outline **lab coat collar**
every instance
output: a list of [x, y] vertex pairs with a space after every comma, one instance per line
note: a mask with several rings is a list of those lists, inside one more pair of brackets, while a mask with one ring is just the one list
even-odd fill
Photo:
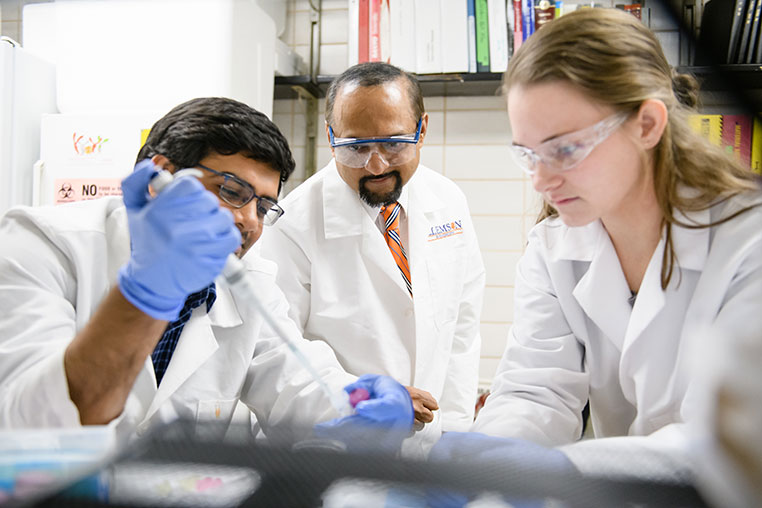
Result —
[[[710, 242], [711, 228], [690, 229], [677, 225], [672, 225], [672, 232], [673, 244], [679, 268], [683, 269], [700, 271], [703, 270], [709, 252]], [[690, 212], [683, 214], [676, 211], [676, 219], [682, 223], [705, 225], [711, 221], [710, 210], [705, 210]]]
[[[665, 293], [661, 288], [661, 266], [666, 238], [664, 234], [654, 252], [645, 273], [634, 307], [630, 307], [628, 300], [630, 292], [613, 245], [599, 220], [584, 227], [568, 228], [562, 237], [555, 259], [590, 262], [590, 266], [574, 288], [573, 295], [585, 312], [608, 337], [622, 350], [634, 342], [642, 333], [665, 305]], [[677, 284], [679, 280], [679, 270], [702, 270], [708, 254], [710, 234], [710, 228], [693, 229], [672, 225], [673, 244], [679, 265], [670, 284]], [[677, 219], [687, 224], [707, 224], [710, 219], [709, 209], [684, 215], [679, 214]]]
[[244, 322], [236, 305], [230, 289], [222, 279], [218, 278], [216, 282], [216, 288], [217, 298], [208, 315], [210, 326], [227, 328], [241, 325]]
[[334, 239], [349, 236], [361, 235], [363, 231], [362, 221], [357, 220], [358, 216], [366, 214], [358, 195], [340, 176], [333, 159], [325, 169], [326, 173], [323, 184], [323, 211], [325, 239]]
[[[363, 221], [357, 219], [358, 214], [370, 214], [358, 194], [341, 178], [335, 165], [336, 161], [332, 160], [324, 169], [326, 173], [323, 184], [323, 210], [325, 239], [332, 239], [363, 234]], [[415, 192], [416, 186], [421, 179], [419, 175], [423, 166], [419, 167], [405, 186], [400, 197], [400, 202], [409, 218], [412, 206], [419, 212], [427, 213], [444, 207], [444, 203], [436, 196], [431, 193], [421, 193]], [[375, 224], [375, 215], [370, 220]]]
[[[631, 311], [628, 301], [630, 292], [612, 242], [598, 220], [589, 226], [569, 229], [561, 240], [561, 259], [587, 262], [591, 263], [573, 290], [573, 295], [586, 314], [621, 351]], [[587, 245], [580, 243], [584, 240], [590, 241]], [[570, 230], [579, 230], [569, 234]]]
[[[608, 235], [599, 219], [587, 225], [578, 227], [565, 227], [561, 225], [560, 218], [550, 219], [548, 227], [564, 227], [564, 231], [559, 239], [557, 247], [552, 249], [550, 258], [554, 261], [564, 260], [592, 262], [598, 250], [601, 235]], [[708, 254], [710, 235], [710, 228], [692, 229], [673, 224], [672, 229], [673, 245], [680, 269], [702, 270]], [[710, 209], [685, 213], [676, 212], [676, 218], [681, 222], [687, 224], [706, 224], [710, 222]]]

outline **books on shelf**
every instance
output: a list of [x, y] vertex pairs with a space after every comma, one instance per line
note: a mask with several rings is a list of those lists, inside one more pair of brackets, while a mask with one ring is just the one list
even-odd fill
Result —
[[[348, 66], [371, 61], [389, 62], [407, 71], [419, 74], [458, 73], [501, 73], [506, 70], [511, 57], [527, 38], [544, 24], [557, 17], [578, 8], [596, 6], [599, 2], [551, 0], [348, 0]], [[640, 3], [625, 5], [634, 14], [640, 12]]]
[[536, 17], [535, 12], [535, 0], [513, 0], [521, 2], [522, 20], [522, 39], [525, 40], [535, 32], [535, 21]]
[[734, 63], [745, 63], [749, 45], [749, 40], [752, 29], [752, 23], [755, 7], [758, 0], [748, 0], [740, 37], [739, 44], [736, 55], [736, 59]]
[[737, 62], [745, 18], [747, 4], [754, 1], [752, 0], [735, 0], [735, 6], [732, 13], [732, 18], [730, 26], [730, 31], [726, 63], [733, 63]]
[[369, 0], [368, 13], [368, 61], [373, 62], [378, 62], [382, 61], [381, 54], [381, 18], [382, 4], [381, 0]]
[[489, 43], [490, 61], [490, 72], [497, 73], [501, 73], [507, 70], [509, 58], [508, 47], [508, 25], [505, 0], [488, 0]]
[[390, 52], [390, 63], [406, 71], [416, 73], [416, 56], [415, 15], [414, 0], [389, 0], [389, 14]]
[[761, 117], [762, 113], [753, 116], [752, 143], [750, 161], [751, 170], [757, 174], [762, 175], [762, 119]]
[[475, 0], [475, 13], [476, 35], [475, 45], [476, 47], [477, 72], [489, 72], [490, 63], [489, 46], [489, 33], [488, 10], [488, 0]]
[[722, 115], [722, 146], [728, 154], [733, 155], [740, 162], [747, 167], [751, 167], [750, 162], [751, 153], [752, 127], [751, 117], [747, 115]]
[[698, 65], [727, 64], [749, 64], [762, 63], [762, 0], [709, 0], [704, 6], [702, 14], [699, 35], [694, 62]]
[[475, 0], [467, 0], [467, 20], [468, 24], [467, 28], [468, 34], [468, 69], [471, 74], [477, 72], [476, 47], [476, 32], [475, 9]]
[[[427, 74], [442, 73], [442, 44], [441, 39], [443, 35], [441, 27], [441, 5], [439, 0], [414, 0], [415, 27], [416, 37], [415, 41], [416, 61], [416, 73], [421, 74]], [[463, 44], [467, 44], [464, 39]]]
[[722, 148], [727, 154], [736, 158], [742, 165], [762, 174], [762, 122], [758, 116], [752, 117], [748, 115], [714, 114], [695, 114], [690, 117], [691, 128], [711, 143]]
[[690, 121], [692, 129], [713, 144], [717, 146], [721, 146], [722, 140], [722, 115], [714, 114], [696, 114], [691, 116]]
[[469, 55], [468, 0], [441, 0], [441, 33], [442, 73], [469, 73]]
[[750, 7], [748, 14], [750, 27], [748, 40], [745, 45], [745, 57], [739, 63], [755, 63], [755, 54], [757, 47], [757, 43], [759, 28], [760, 9], [762, 9], [762, 0], [753, 0], [752, 3], [754, 4], [753, 9]]

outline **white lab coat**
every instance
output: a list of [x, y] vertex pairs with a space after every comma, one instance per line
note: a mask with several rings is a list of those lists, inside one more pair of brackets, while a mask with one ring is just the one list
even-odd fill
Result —
[[472, 422], [477, 389], [480, 340], [479, 322], [485, 274], [477, 240], [464, 195], [454, 183], [424, 166], [419, 166], [407, 184], [408, 254], [414, 299], [410, 297], [382, 234], [363, 206], [357, 193], [346, 184], [332, 162], [289, 194], [282, 202], [286, 214], [262, 237], [262, 255], [279, 263], [277, 282], [290, 302], [290, 314], [302, 329], [306, 338], [323, 340], [332, 347], [343, 367], [350, 373], [378, 372], [391, 376], [403, 384], [429, 391], [438, 401], [441, 413], [432, 424], [427, 424], [422, 441], [434, 442], [443, 430], [466, 430]]
[[[0, 366], [0, 427], [71, 427], [80, 425], [78, 411], [69, 397], [63, 362], [65, 347], [87, 323], [116, 280], [117, 271], [129, 258], [129, 241], [125, 210], [119, 197], [56, 207], [20, 208], [9, 211], [0, 224]], [[292, 431], [291, 424], [308, 430], [312, 423], [336, 416], [326, 397], [259, 316], [242, 315], [238, 309], [244, 307], [223, 283], [217, 282], [217, 300], [208, 315], [202, 305], [185, 326], [158, 391], [150, 355], [137, 378], [121, 415], [112, 423], [119, 438], [142, 433], [155, 424], [180, 417], [221, 422], [220, 433], [225, 431], [239, 399], [250, 407], [265, 431]], [[275, 266], [251, 253], [246, 260], [264, 302], [271, 313], [302, 347], [330, 386], [338, 390], [355, 378], [342, 370], [329, 347], [301, 339], [292, 321], [287, 316], [287, 303], [274, 282]]]
[[[724, 334], [711, 331], [747, 327], [762, 329], [762, 254], [762, 207], [757, 207], [722, 225], [700, 229], [673, 227], [674, 248], [680, 268], [675, 270], [666, 292], [661, 290], [660, 279], [664, 239], [659, 243], [650, 262], [633, 308], [627, 301], [631, 295], [610, 239], [599, 220], [583, 227], [567, 227], [557, 218], [545, 220], [532, 230], [526, 252], [518, 264], [515, 294], [515, 321], [488, 399], [472, 429], [492, 435], [522, 437], [550, 447], [574, 442], [581, 436], [581, 411], [589, 398], [592, 426], [596, 437], [627, 436], [649, 436], [659, 429], [666, 442], [676, 443], [680, 438], [670, 429], [680, 429], [692, 413], [691, 379], [693, 355], [703, 340], [722, 341]], [[740, 196], [703, 212], [689, 213], [686, 221], [704, 224], [761, 199], [759, 193]], [[581, 443], [565, 448], [575, 460], [575, 445], [585, 460], [594, 458], [596, 445], [615, 444], [615, 448], [623, 451], [628, 443], [638, 447], [643, 441], [615, 439]]]

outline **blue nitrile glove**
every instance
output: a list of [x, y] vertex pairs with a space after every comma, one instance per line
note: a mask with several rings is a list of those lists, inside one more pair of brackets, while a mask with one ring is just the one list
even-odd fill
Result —
[[152, 161], [147, 159], [137, 164], [134, 172], [122, 181], [123, 198], [127, 212], [131, 246], [131, 254], [128, 263], [120, 269], [118, 277], [119, 288], [127, 300], [147, 314], [155, 318], [171, 321], [176, 319], [188, 295], [209, 285], [221, 272], [227, 258], [241, 243], [241, 237], [230, 212], [220, 206], [218, 198], [193, 177], [182, 177], [172, 181], [156, 197], [151, 198], [148, 192], [148, 183], [158, 173]]
[[[566, 455], [555, 449], [542, 446], [522, 439], [494, 437], [479, 433], [447, 432], [434, 446], [429, 455], [429, 461], [453, 464], [464, 461], [488, 464], [499, 471], [502, 463], [506, 472], [513, 471], [519, 468], [536, 478], [541, 478], [543, 474], [574, 474], [577, 470]], [[470, 501], [464, 493], [430, 489], [427, 496], [427, 504], [434, 507], [462, 507]], [[542, 499], [532, 500], [513, 498], [506, 500], [515, 507], [527, 508], [544, 506]]]
[[347, 393], [351, 393], [357, 389], [365, 389], [369, 394], [369, 399], [358, 402], [353, 415], [318, 424], [314, 428], [315, 435], [320, 438], [336, 440], [344, 443], [349, 450], [379, 451], [386, 453], [393, 453], [398, 451], [403, 440], [410, 435], [414, 419], [412, 400], [406, 388], [390, 377], [381, 375], [363, 375], [354, 382], [344, 388]]

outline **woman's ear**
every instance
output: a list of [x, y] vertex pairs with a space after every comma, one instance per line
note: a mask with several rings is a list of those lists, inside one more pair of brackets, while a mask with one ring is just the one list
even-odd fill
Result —
[[646, 99], [641, 105], [638, 112], [637, 119], [638, 130], [637, 135], [645, 149], [650, 149], [655, 147], [660, 141], [668, 121], [668, 112], [666, 106], [661, 100], [655, 99]]
[[170, 162], [168, 158], [162, 155], [158, 154], [152, 157], [151, 160], [156, 167], [169, 171], [170, 173], [174, 173], [177, 168]]

